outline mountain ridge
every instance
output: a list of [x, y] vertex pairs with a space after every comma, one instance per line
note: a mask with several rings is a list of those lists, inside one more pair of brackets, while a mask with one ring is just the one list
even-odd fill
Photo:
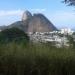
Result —
[[45, 17], [42, 13], [32, 14], [28, 11], [25, 11], [22, 16], [22, 20], [21, 21], [17, 21], [13, 23], [8, 26], [7, 25], [5, 29], [15, 27], [20, 29], [24, 31], [25, 32], [29, 33], [30, 32], [48, 32], [57, 30], [57, 29], [52, 23], [52, 22], [47, 19], [46, 16]]

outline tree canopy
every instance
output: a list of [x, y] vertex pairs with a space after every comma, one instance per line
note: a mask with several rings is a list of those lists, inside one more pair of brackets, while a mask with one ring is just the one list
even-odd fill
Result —
[[64, 0], [64, 2], [70, 6], [75, 6], [75, 0]]
[[29, 38], [26, 33], [25, 33], [21, 30], [17, 28], [9, 28], [11, 29], [6, 29], [0, 32], [0, 43], [1, 41], [5, 43], [5, 42], [9, 42], [13, 41], [18, 42], [23, 42], [29, 40]]

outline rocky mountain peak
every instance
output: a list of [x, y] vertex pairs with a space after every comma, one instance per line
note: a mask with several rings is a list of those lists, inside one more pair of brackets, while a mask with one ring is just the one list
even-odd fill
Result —
[[28, 11], [27, 10], [25, 11], [24, 12], [22, 16], [22, 21], [25, 21], [31, 18], [32, 16], [32, 14]]
[[49, 32], [54, 30], [58, 30], [57, 29], [52, 23], [52, 22], [47, 19], [43, 14], [39, 13], [35, 14], [33, 14], [33, 16], [30, 22], [29, 23], [28, 28], [28, 32]]
[[32, 15], [29, 11], [25, 11], [23, 14], [22, 19], [22, 21], [18, 21], [8, 26], [7, 28], [11, 28], [14, 27], [18, 28], [24, 31], [25, 32], [29, 33], [30, 32], [48, 32], [57, 30], [57, 29], [54, 25], [44, 14], [38, 13]]

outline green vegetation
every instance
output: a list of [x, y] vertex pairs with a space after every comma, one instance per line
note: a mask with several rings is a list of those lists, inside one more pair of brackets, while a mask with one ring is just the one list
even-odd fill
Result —
[[27, 41], [28, 43], [29, 38], [26, 33], [25, 33], [21, 30], [17, 28], [9, 28], [11, 29], [6, 29], [0, 32], [0, 43], [6, 43], [14, 41], [17, 43], [22, 42], [22, 43]]
[[[0, 33], [0, 39], [2, 35], [3, 38], [2, 38], [4, 43], [0, 42], [0, 75], [75, 75], [75, 49], [71, 47], [71, 48], [56, 48], [56, 47], [53, 47], [50, 45], [50, 43], [46, 43], [44, 44], [44, 43], [32, 43], [32, 42], [29, 42], [29, 40], [28, 40], [30, 38], [26, 39], [28, 36], [26, 34], [25, 35], [24, 37], [25, 37], [25, 40], [27, 40], [27, 41], [25, 41], [25, 43], [23, 43], [23, 41], [21, 41], [23, 39], [24, 40], [24, 38], [21, 38], [21, 40], [18, 41], [21, 41], [21, 42], [18, 43], [17, 41], [10, 41], [10, 39], [8, 38], [9, 35], [7, 36], [8, 33], [10, 32], [7, 32], [8, 30], [4, 32], [4, 31]], [[14, 40], [14, 38], [16, 38], [16, 36], [18, 36], [17, 39], [18, 39], [18, 37], [20, 37], [21, 35], [24, 35], [24, 34], [20, 34], [18, 35], [17, 33], [13, 33], [12, 30], [10, 31], [12, 35], [9, 36], [12, 36], [13, 37], [13, 40]], [[6, 39], [8, 38], [9, 41], [8, 41], [5, 43]], [[6, 36], [5, 36], [6, 38], [3, 37], [6, 34]], [[16, 35], [14, 37], [12, 35]], [[15, 30], [14, 30], [15, 31]], [[16, 31], [17, 32], [17, 31]], [[7, 32], [7, 33], [6, 33]], [[3, 34], [2, 33], [3, 33]], [[19, 35], [20, 35], [20, 36]], [[10, 42], [9, 42], [10, 41]]]
[[48, 42], [48, 44], [36, 44], [30, 43], [26, 45], [22, 44], [23, 43], [17, 44], [14, 42], [7, 44], [0, 44], [0, 75], [75, 75], [75, 50], [73, 49], [56, 48], [55, 48], [51, 46], [50, 47]]

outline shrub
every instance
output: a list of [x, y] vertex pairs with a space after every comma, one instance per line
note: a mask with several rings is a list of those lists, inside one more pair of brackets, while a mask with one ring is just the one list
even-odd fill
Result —
[[60, 48], [60, 49], [49, 46], [49, 44], [42, 44], [36, 43], [38, 44], [30, 43], [26, 45], [19, 44], [19, 45], [14, 42], [12, 42], [5, 45], [6, 44], [0, 44], [0, 74], [5, 75], [75, 75], [75, 51], [71, 49]]

